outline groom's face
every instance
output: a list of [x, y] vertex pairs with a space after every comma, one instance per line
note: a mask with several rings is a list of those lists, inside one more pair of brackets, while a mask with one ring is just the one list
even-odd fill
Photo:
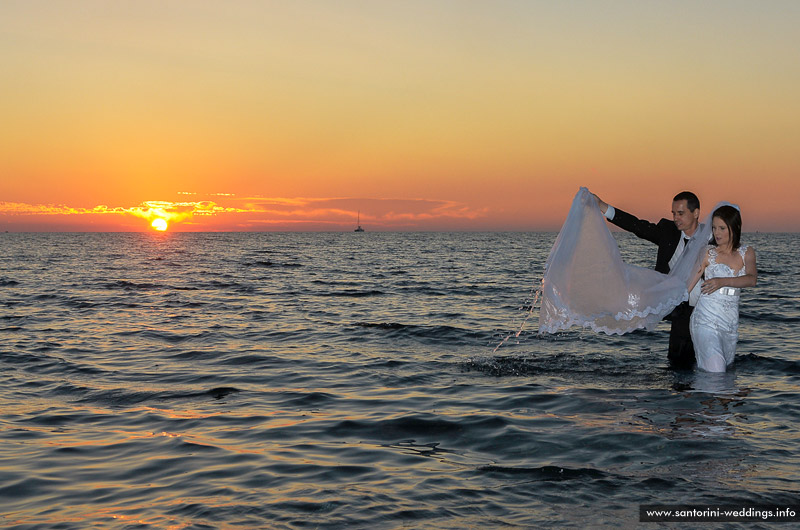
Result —
[[694, 211], [689, 210], [688, 205], [686, 200], [681, 200], [672, 202], [672, 211], [674, 223], [678, 229], [690, 236], [694, 233], [698, 225], [699, 213], [699, 208]]

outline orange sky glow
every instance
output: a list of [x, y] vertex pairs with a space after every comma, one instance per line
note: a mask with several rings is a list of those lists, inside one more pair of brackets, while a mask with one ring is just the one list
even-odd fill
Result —
[[800, 231], [797, 202], [800, 197], [800, 56], [800, 3], [787, 0], [762, 2], [496, 1], [327, 2], [212, 2], [9, 0], [0, 4], [0, 231], [147, 231], [156, 217], [167, 220], [170, 231], [351, 231], [359, 220], [368, 231], [413, 230], [558, 230], [579, 187], [584, 185], [611, 204], [653, 221], [669, 214], [672, 195], [687, 188], [697, 193], [706, 208], [724, 199], [741, 205], [745, 231]]

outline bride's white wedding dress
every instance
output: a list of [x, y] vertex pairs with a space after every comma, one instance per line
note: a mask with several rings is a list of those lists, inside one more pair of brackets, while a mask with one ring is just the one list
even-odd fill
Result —
[[[712, 293], [701, 295], [690, 319], [690, 330], [695, 350], [698, 368], [711, 372], [725, 372], [728, 365], [733, 362], [738, 338], [739, 300], [740, 288], [723, 287]], [[744, 257], [748, 247], [742, 245], [738, 250], [742, 258], [742, 268], [735, 271], [726, 264], [717, 263], [717, 249], [711, 246], [708, 251], [709, 263], [704, 272], [704, 279], [724, 277], [736, 277], [745, 275]]]

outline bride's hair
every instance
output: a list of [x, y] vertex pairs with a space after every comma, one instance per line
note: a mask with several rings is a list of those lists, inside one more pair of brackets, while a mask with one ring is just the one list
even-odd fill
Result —
[[[742, 220], [739, 210], [733, 206], [725, 205], [716, 209], [711, 218], [720, 218], [727, 226], [731, 236], [732, 249], [738, 249], [740, 245], [740, 241]], [[716, 242], [712, 235], [710, 243], [716, 247]]]

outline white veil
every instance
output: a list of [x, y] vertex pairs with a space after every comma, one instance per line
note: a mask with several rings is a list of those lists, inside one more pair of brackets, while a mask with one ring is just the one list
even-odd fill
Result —
[[698, 269], [705, 252], [710, 235], [710, 221], [701, 225], [687, 245], [680, 259], [667, 275], [645, 268], [626, 264], [622, 260], [619, 250], [593, 195], [585, 188], [580, 188], [574, 199], [565, 223], [558, 235], [547, 261], [543, 280], [539, 327], [539, 333], [553, 333], [575, 325], [610, 334], [621, 334], [642, 328], [651, 329], [679, 304], [688, 299], [687, 284]]

